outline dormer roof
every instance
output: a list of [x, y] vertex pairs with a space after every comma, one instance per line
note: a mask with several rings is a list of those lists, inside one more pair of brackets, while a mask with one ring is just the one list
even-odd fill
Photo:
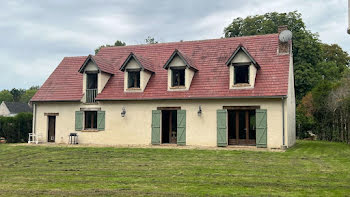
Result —
[[109, 60], [104, 59], [100, 57], [94, 56], [90, 54], [86, 59], [81, 67], [80, 66], [79, 72], [82, 73], [83, 73], [86, 67], [91, 60], [98, 68], [98, 70], [112, 75], [114, 74], [113, 65]]
[[196, 71], [197, 71], [199, 70], [195, 67], [194, 62], [191, 58], [186, 55], [179, 50], [177, 49], [175, 49], [175, 50], [167, 61], [163, 67], [164, 69], [168, 69], [169, 65], [173, 59], [177, 56], [179, 56], [183, 62], [184, 62], [187, 67]]
[[146, 58], [143, 57], [139, 55], [134, 54], [136, 53], [131, 52], [126, 59], [119, 69], [120, 70], [124, 72], [126, 68], [126, 67], [131, 60], [134, 59], [141, 68], [141, 69], [149, 71], [153, 73], [154, 71], [153, 65], [151, 61]]
[[260, 69], [260, 66], [250, 54], [246, 48], [241, 44], [240, 44], [233, 53], [227, 61], [226, 64], [227, 66], [231, 65], [231, 63], [234, 58], [240, 51], [244, 52], [253, 64], [257, 69]]

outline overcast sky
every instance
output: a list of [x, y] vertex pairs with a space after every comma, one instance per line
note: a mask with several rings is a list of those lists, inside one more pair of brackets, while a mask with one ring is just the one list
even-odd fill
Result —
[[119, 1], [61, 0], [37, 0], [33, 1], [27, 0], [0, 0], [1, 11], [0, 16], [0, 67], [2, 71], [0, 75], [0, 89], [27, 88], [33, 85], [41, 85], [65, 56], [79, 56], [93, 54], [96, 47], [103, 44], [113, 44], [115, 40], [122, 40], [129, 45], [144, 43], [144, 39], [149, 35], [162, 42], [167, 42], [185, 40], [197, 40], [223, 37], [223, 28], [231, 23], [234, 18], [266, 13], [274, 11], [279, 12], [287, 12], [296, 10], [301, 12], [308, 29], [314, 32], [318, 32], [322, 41], [328, 43], [336, 43], [350, 53], [350, 35], [346, 35], [347, 21], [347, 0], [272, 0], [222, 0], [210, 1], [170, 0], [148, 1], [134, 0], [130, 1], [124, 0]]

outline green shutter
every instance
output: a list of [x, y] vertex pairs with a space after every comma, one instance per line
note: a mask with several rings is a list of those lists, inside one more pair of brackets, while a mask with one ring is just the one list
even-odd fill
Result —
[[151, 143], [154, 145], [159, 145], [160, 143], [160, 123], [161, 111], [159, 110], [152, 110], [152, 128], [151, 139]]
[[184, 110], [177, 110], [177, 144], [180, 145], [186, 145], [186, 111]]
[[267, 146], [267, 110], [265, 109], [257, 109], [256, 112], [256, 146], [260, 148], [266, 148]]
[[83, 128], [83, 111], [76, 111], [75, 114], [75, 130], [77, 131], [81, 131]]
[[100, 130], [105, 130], [105, 111], [98, 111], [97, 114], [97, 128], [100, 132]]
[[222, 147], [228, 146], [227, 145], [227, 138], [228, 140], [227, 133], [227, 110], [217, 110], [217, 146]]

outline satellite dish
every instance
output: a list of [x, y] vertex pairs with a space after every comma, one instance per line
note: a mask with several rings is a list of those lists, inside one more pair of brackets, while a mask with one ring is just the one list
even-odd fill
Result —
[[289, 30], [283, 30], [279, 35], [279, 40], [284, 43], [290, 41], [292, 38], [292, 32]]

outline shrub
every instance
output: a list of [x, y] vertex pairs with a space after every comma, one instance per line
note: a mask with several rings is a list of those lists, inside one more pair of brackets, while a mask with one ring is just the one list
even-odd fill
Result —
[[13, 117], [0, 117], [0, 137], [4, 137], [8, 143], [25, 142], [26, 142], [28, 138], [28, 134], [32, 132], [32, 123], [33, 117], [32, 113], [20, 113]]

